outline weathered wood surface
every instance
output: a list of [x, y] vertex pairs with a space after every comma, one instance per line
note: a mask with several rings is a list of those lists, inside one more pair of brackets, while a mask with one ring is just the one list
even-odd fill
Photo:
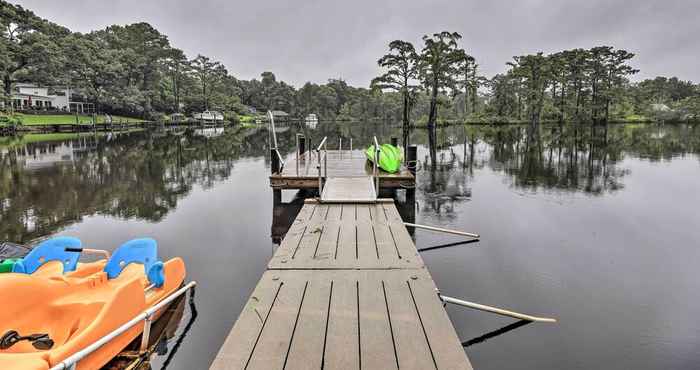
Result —
[[[273, 174], [270, 178], [271, 187], [284, 189], [305, 188], [318, 188], [318, 161], [315, 152], [306, 152], [298, 160], [295, 156], [287, 160], [281, 174]], [[373, 176], [373, 167], [367, 160], [363, 151], [335, 150], [328, 150], [327, 155], [327, 178], [340, 177], [364, 177]], [[415, 177], [404, 167], [397, 173], [392, 174], [379, 170], [380, 188], [396, 188], [412, 185], [415, 181]], [[326, 177], [326, 172], [322, 171], [324, 178]]]
[[341, 202], [345, 203], [354, 202], [368, 201], [376, 199], [375, 185], [372, 177], [364, 176], [366, 177], [334, 177], [328, 178], [324, 186], [321, 198], [323, 202]]
[[300, 270], [266, 271], [211, 367], [216, 370], [247, 369], [472, 369], [437, 294], [431, 278], [425, 269], [401, 270]]
[[416, 249], [393, 203], [381, 202], [366, 204], [330, 204], [307, 202], [300, 211], [211, 366], [213, 370], [253, 369], [471, 369], [470, 363], [436, 292], [436, 288]]
[[425, 266], [394, 205], [384, 202], [372, 204], [323, 204], [313, 203], [305, 204], [287, 233], [284, 239], [270, 261], [268, 268], [273, 269], [342, 269], [419, 268]]

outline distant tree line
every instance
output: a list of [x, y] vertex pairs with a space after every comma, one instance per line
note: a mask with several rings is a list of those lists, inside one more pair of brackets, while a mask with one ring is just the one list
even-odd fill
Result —
[[197, 112], [209, 109], [222, 111], [230, 117], [268, 110], [283, 110], [298, 118], [314, 112], [322, 119], [402, 121], [404, 126], [425, 125], [432, 127], [441, 122], [587, 122], [602, 123], [614, 120], [646, 118], [680, 119], [700, 117], [700, 87], [688, 81], [662, 77], [635, 83], [628, 79], [638, 71], [631, 66], [634, 54], [607, 46], [569, 50], [547, 55], [540, 53], [515, 57], [504, 73], [488, 78], [480, 74], [476, 59], [458, 45], [461, 35], [449, 31], [424, 36], [418, 49], [408, 41], [396, 40], [389, 43], [389, 52], [377, 61], [383, 73], [372, 81], [369, 88], [354, 87], [339, 79], [331, 79], [322, 84], [307, 83], [297, 88], [277, 79], [271, 71], [263, 72], [259, 79], [245, 80], [234, 77], [220, 62], [201, 55], [191, 58], [171, 44], [167, 37], [147, 23], [116, 25], [88, 33], [78, 33], [43, 19], [23, 7], [0, 0], [0, 79], [6, 104], [17, 82], [33, 82], [49, 86], [66, 85], [80, 93], [86, 101], [94, 103], [98, 111], [158, 119], [164, 114]]

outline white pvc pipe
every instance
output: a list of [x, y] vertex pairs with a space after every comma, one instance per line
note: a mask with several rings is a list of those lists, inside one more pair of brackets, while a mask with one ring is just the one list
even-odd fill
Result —
[[70, 356], [51, 368], [50, 370], [59, 370], [70, 369], [82, 359], [86, 357], [110, 341], [128, 330], [135, 325], [154, 314], [164, 306], [168, 304], [188, 290], [196, 286], [196, 282], [194, 280], [173, 293], [155, 305], [148, 309], [113, 331], [81, 350]]
[[477, 234], [448, 229], [440, 228], [431, 226], [409, 223], [404, 221], [404, 225], [411, 227], [433, 231], [446, 233], [463, 236], [475, 238], [480, 238], [479, 234]]
[[553, 323], [557, 321], [556, 319], [552, 318], [537, 317], [516, 312], [502, 309], [496, 307], [488, 306], [476, 303], [466, 301], [446, 296], [440, 294], [439, 297], [444, 302], [487, 312], [533, 322], [544, 322]]

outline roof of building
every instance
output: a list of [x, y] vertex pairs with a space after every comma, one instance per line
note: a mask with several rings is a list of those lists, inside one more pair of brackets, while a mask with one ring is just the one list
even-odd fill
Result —
[[273, 110], [272, 113], [275, 116], [288, 116], [289, 114], [283, 111], [277, 110]]
[[27, 97], [45, 99], [50, 100], [55, 98], [57, 96], [46, 96], [33, 94], [19, 93], [16, 93], [12, 94], [11, 98], [23, 97]]

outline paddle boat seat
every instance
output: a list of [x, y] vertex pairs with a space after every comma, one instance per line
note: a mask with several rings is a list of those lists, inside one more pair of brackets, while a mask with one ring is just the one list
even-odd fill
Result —
[[134, 239], [127, 242], [120, 246], [114, 253], [107, 262], [104, 268], [108, 279], [115, 279], [120, 275], [126, 266], [132, 263], [144, 264], [144, 272], [150, 283], [160, 288], [165, 281], [164, 270], [163, 271], [164, 263], [158, 260], [157, 253], [157, 243], [154, 239], [148, 238], [143, 238], [139, 239]]
[[63, 267], [63, 275], [76, 269], [81, 252], [71, 251], [65, 249], [81, 249], [81, 241], [73, 237], [56, 237], [42, 242], [34, 248], [22, 259], [13, 264], [12, 272], [17, 273], [32, 274], [43, 265], [52, 261], [57, 261], [61, 263]]

